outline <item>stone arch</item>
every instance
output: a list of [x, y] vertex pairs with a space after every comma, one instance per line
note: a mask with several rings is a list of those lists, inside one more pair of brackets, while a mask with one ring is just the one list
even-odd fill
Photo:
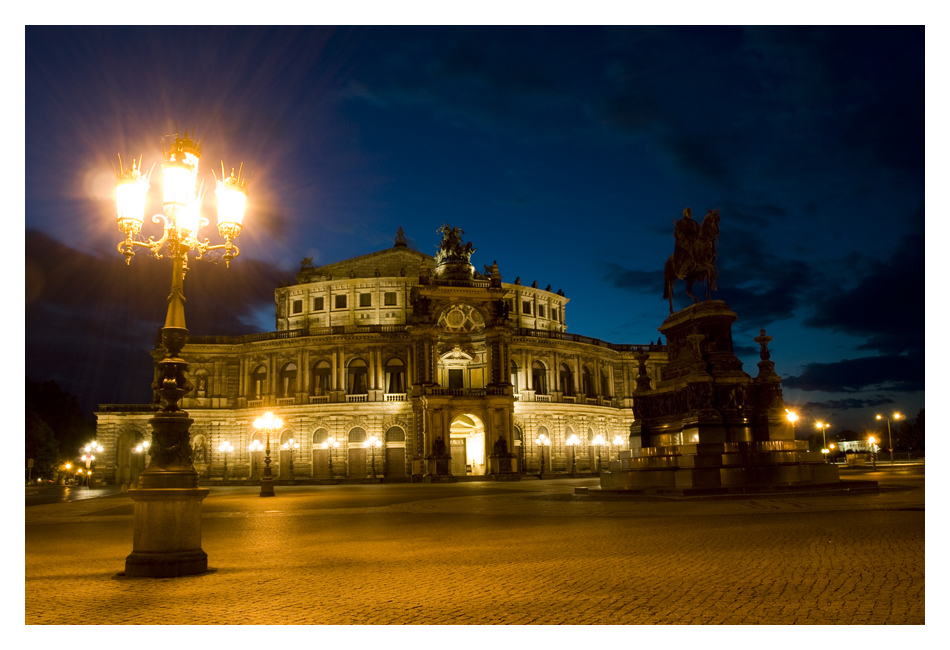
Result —
[[277, 396], [281, 398], [293, 396], [297, 389], [297, 364], [291, 361], [284, 364], [279, 371], [278, 378]]
[[146, 468], [146, 454], [134, 451], [136, 447], [142, 442], [151, 438], [151, 432], [142, 427], [126, 422], [118, 431], [115, 439], [114, 456], [115, 479], [117, 484], [121, 485], [136, 486], [139, 474]]

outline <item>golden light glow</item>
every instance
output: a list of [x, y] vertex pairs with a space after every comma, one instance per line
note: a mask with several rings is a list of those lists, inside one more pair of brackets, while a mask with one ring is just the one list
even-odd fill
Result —
[[253, 440], [249, 446], [249, 450], [252, 452], [262, 451], [264, 449], [264, 445], [258, 440]]
[[593, 440], [592, 440], [591, 444], [595, 446], [602, 446], [607, 444], [606, 440], [601, 434], [597, 434]]
[[576, 434], [572, 434], [565, 442], [566, 445], [572, 446], [576, 446], [580, 444], [580, 440]]
[[614, 437], [613, 441], [613, 445], [616, 446], [621, 446], [623, 443], [623, 438], [619, 434]]
[[875, 437], [871, 436], [868, 439], [869, 444], [874, 445], [877, 441]]
[[546, 435], [542, 433], [543, 434], [539, 434], [535, 441], [537, 445], [544, 446], [549, 446], [551, 443], [550, 439], [548, 439]]
[[279, 429], [283, 426], [283, 422], [281, 418], [268, 411], [262, 416], [256, 419], [253, 424], [254, 427], [260, 430], [272, 430]]
[[229, 453], [233, 452], [233, 447], [229, 441], [223, 441], [219, 447], [219, 451], [223, 453]]
[[800, 418], [795, 412], [785, 409], [786, 415], [786, 419], [793, 424]]
[[190, 200], [194, 199], [196, 177], [192, 168], [178, 162], [171, 161], [163, 164], [163, 205], [168, 215], [187, 206]]
[[364, 441], [364, 447], [369, 448], [381, 448], [382, 444], [381, 440], [374, 435], [371, 435], [368, 439]]
[[[217, 183], [216, 194], [218, 201], [218, 222], [219, 232], [223, 227], [230, 232], [236, 227], [238, 233], [242, 225], [248, 194], [247, 182], [241, 178], [242, 165], [236, 177], [233, 167], [230, 176], [225, 178], [224, 165], [222, 160], [222, 179]], [[220, 233], [225, 237], [225, 232]], [[232, 238], [237, 236], [233, 233]]]
[[121, 155], [119, 159], [120, 171], [117, 175], [116, 196], [118, 225], [120, 230], [128, 235], [137, 234], [140, 230], [144, 220], [147, 193], [150, 186], [147, 175], [142, 175], [139, 167], [141, 160], [137, 163], [133, 159], [133, 166], [127, 170], [121, 170]]

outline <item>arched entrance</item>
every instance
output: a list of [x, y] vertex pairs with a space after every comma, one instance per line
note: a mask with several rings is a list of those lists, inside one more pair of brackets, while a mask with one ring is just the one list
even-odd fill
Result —
[[450, 473], [455, 476], [476, 475], [485, 475], [487, 466], [487, 459], [485, 455], [485, 428], [482, 420], [472, 414], [463, 414], [454, 418], [450, 425], [450, 450], [451, 460]]

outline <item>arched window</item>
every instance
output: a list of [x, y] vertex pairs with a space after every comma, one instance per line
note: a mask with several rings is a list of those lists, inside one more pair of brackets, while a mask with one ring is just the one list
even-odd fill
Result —
[[267, 374], [266, 367], [262, 364], [257, 367], [252, 373], [249, 399], [261, 399], [266, 393], [266, 384]]
[[368, 367], [366, 362], [362, 359], [352, 359], [347, 367], [347, 394], [366, 394], [368, 391]]
[[523, 434], [522, 430], [519, 426], [515, 426], [514, 429], [514, 439], [520, 442], [523, 438]]
[[582, 370], [582, 389], [585, 396], [593, 396], [593, 388], [591, 374], [589, 368], [585, 365]]
[[331, 383], [331, 366], [329, 362], [325, 360], [321, 360], [312, 365], [311, 388], [312, 395], [326, 395], [330, 391]]
[[294, 433], [290, 430], [284, 430], [280, 435], [278, 444], [281, 445], [288, 442], [289, 440], [294, 438]]
[[532, 367], [532, 387], [536, 394], [543, 395], [547, 395], [546, 368], [540, 361], [534, 361]]
[[297, 377], [297, 368], [295, 364], [291, 362], [284, 365], [279, 374], [278, 397], [288, 397], [293, 396], [296, 391]]
[[348, 434], [348, 443], [363, 443], [366, 439], [366, 432], [361, 428], [357, 427], [350, 430]]
[[574, 394], [573, 373], [567, 365], [562, 363], [560, 366], [559, 379], [561, 390], [565, 396], [573, 396]]
[[321, 445], [328, 439], [328, 433], [324, 428], [320, 428], [315, 430], [313, 434], [312, 441], [314, 446]]
[[513, 387], [513, 391], [515, 394], [519, 393], [519, 370], [517, 365], [514, 360], [511, 360], [510, 367], [510, 380]]
[[396, 358], [391, 358], [386, 363], [384, 368], [385, 372], [385, 392], [390, 393], [406, 393], [405, 368], [405, 364], [402, 359]]
[[611, 390], [609, 382], [609, 375], [606, 369], [602, 369], [600, 375], [601, 373], [601, 395], [606, 398], [611, 397]]
[[385, 440], [387, 443], [394, 442], [405, 442], [405, 434], [404, 430], [400, 427], [395, 426], [388, 429], [385, 435]]

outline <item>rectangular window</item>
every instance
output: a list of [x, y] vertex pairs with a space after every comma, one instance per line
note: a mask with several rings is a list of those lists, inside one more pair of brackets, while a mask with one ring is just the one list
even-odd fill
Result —
[[359, 293], [360, 303], [359, 303], [360, 307], [371, 307], [371, 293]]
[[396, 292], [384, 292], [384, 306], [396, 306], [397, 302]]
[[552, 316], [555, 321], [559, 322], [560, 318], [559, 317], [560, 309], [556, 307], [552, 309]]
[[303, 309], [303, 300], [294, 300], [292, 303], [292, 313], [297, 314], [302, 313]]
[[314, 298], [313, 307], [313, 311], [324, 311], [324, 297], [318, 297]]
[[541, 319], [545, 317], [545, 308], [543, 305], [539, 305], [538, 308], [538, 315]]
[[340, 295], [335, 295], [335, 309], [345, 309], [347, 306], [347, 296], [344, 294]]
[[522, 306], [522, 310], [524, 314], [530, 314], [532, 313], [531, 308], [531, 302], [529, 301], [523, 301]]
[[449, 375], [449, 389], [463, 389], [463, 371], [460, 369], [449, 369], [448, 373]]

